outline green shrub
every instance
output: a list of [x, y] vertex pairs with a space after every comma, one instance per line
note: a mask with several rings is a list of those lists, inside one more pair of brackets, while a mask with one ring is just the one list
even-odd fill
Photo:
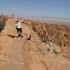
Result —
[[42, 40], [43, 43], [47, 43], [44, 45], [49, 44], [51, 44], [45, 40]]
[[50, 48], [47, 48], [48, 51], [50, 51]]
[[5, 21], [0, 21], [0, 33], [2, 31], [5, 25]]
[[46, 43], [46, 40], [42, 40], [43, 43]]
[[54, 53], [57, 54], [56, 50], [53, 50]]

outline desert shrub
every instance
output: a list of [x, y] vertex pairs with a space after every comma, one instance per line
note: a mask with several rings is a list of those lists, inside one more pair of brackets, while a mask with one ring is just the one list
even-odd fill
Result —
[[56, 50], [53, 50], [54, 53], [57, 54]]
[[5, 18], [2, 14], [0, 17], [0, 33], [2, 31], [5, 25], [6, 19], [7, 21], [6, 16]]
[[46, 40], [42, 40], [43, 43], [46, 43]]
[[50, 44], [50, 43], [45, 40], [42, 40], [43, 43]]
[[48, 51], [50, 51], [50, 48], [47, 48]]
[[5, 21], [0, 21], [0, 33], [2, 31], [5, 25]]

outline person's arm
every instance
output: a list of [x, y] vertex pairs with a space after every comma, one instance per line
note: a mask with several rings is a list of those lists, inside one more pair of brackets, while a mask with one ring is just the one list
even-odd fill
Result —
[[19, 21], [19, 22], [23, 22], [23, 19]]
[[15, 25], [18, 26], [18, 24]]

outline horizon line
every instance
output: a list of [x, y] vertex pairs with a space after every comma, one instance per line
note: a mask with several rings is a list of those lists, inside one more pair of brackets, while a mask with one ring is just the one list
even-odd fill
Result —
[[[32, 16], [28, 15], [19, 15], [15, 14], [17, 15], [14, 14], [15, 17], [22, 17], [20, 18], [25, 17], [33, 17], [44, 18], [55, 18], [66, 19], [70, 19], [70, 18], [64, 17], [58, 17], [46, 16], [40, 16], [30, 15]], [[12, 18], [12, 14], [10, 15], [4, 14], [0, 14], [1, 15], [7, 16], [11, 16]]]

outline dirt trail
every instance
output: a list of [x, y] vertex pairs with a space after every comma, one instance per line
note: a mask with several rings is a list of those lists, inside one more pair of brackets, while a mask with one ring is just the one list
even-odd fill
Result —
[[[23, 28], [25, 32], [24, 33], [24, 38], [23, 39], [21, 38], [13, 38], [8, 36], [7, 34], [14, 35], [16, 35], [16, 33], [13, 27], [11, 30], [8, 29], [12, 27], [10, 26], [14, 26], [12, 25], [16, 23], [12, 23], [14, 22], [16, 21], [14, 21], [11, 23], [9, 23], [13, 20], [9, 19], [11, 20], [8, 20], [4, 30], [3, 30], [1, 38], [5, 38], [7, 40], [7, 44], [3, 45], [6, 47], [4, 47], [2, 52], [1, 53], [1, 57], [3, 58], [0, 58], [0, 70], [25, 70], [23, 69], [28, 70], [30, 70], [30, 67], [32, 60], [31, 58], [29, 49], [28, 44], [25, 38], [29, 37], [27, 36], [28, 34], [27, 30], [28, 31], [29, 31], [27, 27], [24, 25]], [[13, 33], [12, 31], [13, 29]]]

